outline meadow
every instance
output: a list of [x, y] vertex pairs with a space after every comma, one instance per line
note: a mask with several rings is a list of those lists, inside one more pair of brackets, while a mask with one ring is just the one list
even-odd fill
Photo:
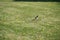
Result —
[[[0, 2], [0, 40], [60, 40], [60, 3], [58, 2]], [[35, 16], [36, 16], [38, 15], [38, 20], [33, 21], [31, 20], [35, 18]]]

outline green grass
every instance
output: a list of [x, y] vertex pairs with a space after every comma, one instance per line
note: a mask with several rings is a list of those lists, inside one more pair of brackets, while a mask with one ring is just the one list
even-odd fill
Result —
[[[60, 40], [60, 3], [56, 2], [0, 2], [0, 40]], [[34, 21], [32, 21], [32, 18], [33, 20], [36, 15], [40, 16], [38, 18], [38, 20]]]
[[15, 0], [13, 0], [0, 0], [0, 2], [11, 2]]

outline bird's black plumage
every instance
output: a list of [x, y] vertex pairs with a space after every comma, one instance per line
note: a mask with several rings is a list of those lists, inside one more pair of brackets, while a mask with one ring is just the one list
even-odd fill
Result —
[[37, 16], [34, 18], [37, 19], [39, 17]]

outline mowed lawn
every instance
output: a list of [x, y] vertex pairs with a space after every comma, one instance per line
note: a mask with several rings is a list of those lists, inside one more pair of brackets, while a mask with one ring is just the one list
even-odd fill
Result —
[[[60, 3], [58, 2], [0, 2], [0, 40], [60, 40]], [[36, 17], [34, 16], [37, 16], [38, 15], [38, 20], [31, 21]]]

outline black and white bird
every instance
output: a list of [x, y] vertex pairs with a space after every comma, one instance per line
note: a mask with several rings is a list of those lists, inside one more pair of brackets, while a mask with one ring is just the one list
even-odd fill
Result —
[[37, 17], [36, 15], [35, 20], [38, 19], [38, 15]]
[[36, 16], [35, 17], [32, 21], [38, 20], [38, 15]]

